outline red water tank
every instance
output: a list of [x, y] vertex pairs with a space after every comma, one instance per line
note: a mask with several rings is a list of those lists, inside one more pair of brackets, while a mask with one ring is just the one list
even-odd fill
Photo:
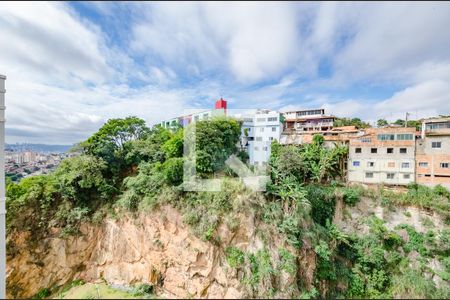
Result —
[[215, 105], [215, 109], [222, 109], [222, 108], [226, 110], [227, 106], [227, 101], [222, 98], [220, 98], [220, 99], [216, 101]]

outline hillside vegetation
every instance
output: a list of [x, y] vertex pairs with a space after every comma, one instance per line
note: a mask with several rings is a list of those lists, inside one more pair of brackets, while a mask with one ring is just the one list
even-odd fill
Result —
[[[382, 219], [372, 216], [365, 221], [369, 229], [368, 234], [343, 232], [333, 221], [337, 203], [353, 208], [363, 197], [379, 202], [385, 207], [414, 205], [437, 213], [450, 225], [450, 192], [439, 186], [433, 189], [416, 185], [409, 186], [406, 193], [397, 193], [381, 188], [376, 192], [357, 186], [349, 186], [343, 183], [343, 167], [348, 149], [338, 145], [332, 149], [324, 148], [322, 136], [315, 136], [311, 144], [299, 146], [282, 146], [274, 141], [269, 165], [270, 182], [265, 193], [249, 191], [224, 162], [232, 153], [245, 160], [247, 155], [237, 147], [241, 130], [238, 121], [222, 118], [198, 122], [196, 126], [196, 175], [205, 178], [224, 178], [223, 190], [219, 192], [187, 192], [183, 190], [183, 129], [172, 132], [160, 127], [150, 129], [146, 127], [144, 121], [134, 117], [110, 120], [94, 135], [77, 146], [82, 150], [81, 156], [65, 159], [53, 174], [26, 178], [18, 184], [9, 183], [7, 187], [7, 208], [8, 256], [15, 256], [15, 234], [26, 231], [32, 233], [26, 242], [33, 248], [53, 228], [59, 228], [62, 236], [78, 235], [81, 223], [101, 224], [106, 217], [120, 218], [124, 214], [140, 214], [156, 210], [162, 205], [172, 205], [183, 215], [183, 221], [191, 227], [193, 233], [205, 241], [218, 245], [222, 243], [216, 230], [224, 223], [231, 232], [236, 232], [241, 226], [242, 215], [249, 215], [266, 226], [258, 226], [258, 234], [267, 245], [274, 236], [281, 236], [284, 242], [279, 248], [275, 259], [269, 253], [265, 245], [254, 251], [245, 251], [236, 246], [224, 247], [227, 264], [238, 272], [249, 297], [292, 297], [313, 298], [320, 297], [381, 298], [450, 298], [450, 230], [448, 226], [420, 232], [410, 225], [402, 224], [391, 230]], [[314, 254], [315, 267], [311, 275], [299, 267], [304, 249], [311, 249]], [[294, 278], [287, 289], [279, 285], [285, 273]]]

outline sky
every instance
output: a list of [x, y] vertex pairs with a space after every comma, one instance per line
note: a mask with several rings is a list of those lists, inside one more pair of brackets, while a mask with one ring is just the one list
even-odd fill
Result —
[[67, 2], [5, 3], [0, 3], [0, 74], [6, 75], [6, 143], [22, 142], [56, 144], [72, 144], [86, 139], [110, 118], [137, 116], [143, 118], [149, 126], [182, 114], [184, 109], [213, 107], [215, 101], [221, 97], [227, 100], [229, 108], [265, 108], [283, 111], [308, 108], [325, 108], [327, 113], [340, 117], [358, 117], [371, 122], [383, 118], [394, 121], [409, 112], [412, 119], [450, 113], [450, 3], [326, 2], [282, 2], [240, 3], [210, 2], [205, 3], [119, 2]]

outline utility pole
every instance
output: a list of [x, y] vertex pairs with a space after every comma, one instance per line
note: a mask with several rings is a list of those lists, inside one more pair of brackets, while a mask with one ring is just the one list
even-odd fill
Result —
[[6, 212], [5, 205], [5, 168], [4, 164], [5, 132], [5, 91], [5, 84], [6, 76], [0, 74], [0, 298], [6, 299], [6, 225], [5, 216]]
[[410, 113], [406, 112], [405, 125], [405, 129], [407, 126], [408, 118], [409, 114]]

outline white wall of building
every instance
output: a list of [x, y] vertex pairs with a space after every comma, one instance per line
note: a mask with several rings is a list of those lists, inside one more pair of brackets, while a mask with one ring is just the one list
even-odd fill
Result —
[[[371, 147], [361, 147], [361, 153], [355, 153], [355, 148], [351, 147], [349, 152], [348, 171], [348, 180], [351, 182], [374, 183], [374, 184], [383, 183], [397, 185], [406, 185], [415, 181], [415, 159], [414, 155], [415, 151], [415, 147], [377, 147], [377, 153], [375, 154], [371, 153]], [[387, 154], [387, 148], [393, 148], [393, 153]], [[400, 153], [400, 148], [406, 148], [407, 153]]]
[[[280, 120], [280, 115], [277, 111], [260, 110], [254, 114], [245, 116], [243, 120], [242, 131], [242, 137], [247, 145], [247, 152], [249, 156], [249, 164], [262, 166], [268, 163], [270, 156], [270, 148], [272, 141], [276, 140], [279, 141], [280, 139], [282, 128], [282, 124]], [[248, 137], [246, 137], [245, 132], [248, 132]]]

